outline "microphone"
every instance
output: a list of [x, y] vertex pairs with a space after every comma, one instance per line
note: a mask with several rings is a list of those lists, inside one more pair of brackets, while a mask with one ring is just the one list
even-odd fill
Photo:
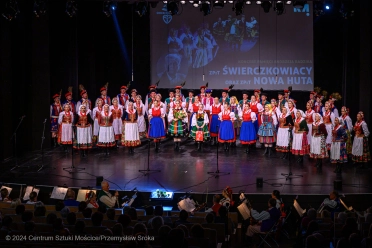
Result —
[[24, 115], [19, 118], [20, 119], [22, 119], [26, 117], [26, 115]]
[[43, 123], [46, 123], [47, 119], [46, 117]]

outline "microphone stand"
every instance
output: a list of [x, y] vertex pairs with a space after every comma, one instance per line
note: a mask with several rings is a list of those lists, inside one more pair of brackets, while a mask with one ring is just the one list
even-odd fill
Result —
[[72, 131], [71, 142], [72, 140], [71, 151], [71, 166], [69, 167], [63, 167], [62, 169], [65, 171], [69, 172], [69, 174], [73, 173], [74, 172], [79, 172], [83, 170], [85, 170], [85, 168], [76, 168], [74, 165], [74, 161], [73, 157], [74, 153], [73, 145], [74, 141], [74, 126], [72, 123], [71, 127]]
[[22, 116], [20, 119], [20, 120], [10, 140], [12, 140], [14, 137], [14, 150], [15, 162], [15, 166], [9, 170], [12, 171], [20, 167], [18, 164], [17, 147], [17, 132], [22, 122], [25, 117], [26, 116]]
[[218, 140], [219, 130], [219, 125], [217, 125], [217, 137], [216, 154], [216, 167], [217, 167], [215, 172], [207, 172], [207, 174], [214, 176], [216, 178], [218, 178], [220, 176], [228, 175], [231, 173], [229, 172], [220, 172], [219, 167], [219, 144]]
[[[45, 119], [43, 123], [43, 131], [41, 139], [41, 165], [37, 165], [39, 166], [39, 170], [38, 168], [37, 172], [41, 171], [44, 167], [45, 166], [44, 163], [44, 154], [43, 145], [45, 138], [45, 127], [47, 119]], [[55, 167], [52, 168], [55, 169]]]
[[[148, 154], [147, 165], [147, 169], [139, 170], [139, 172], [144, 174], [145, 176], [150, 174], [152, 173], [161, 172], [161, 170], [150, 170], [150, 150], [151, 138], [148, 138]], [[149, 124], [149, 125], [151, 129], [151, 124]]]
[[290, 126], [288, 130], [289, 134], [288, 141], [288, 159], [289, 173], [281, 173], [281, 175], [285, 177], [286, 181], [289, 180], [291, 180], [293, 178], [301, 178], [304, 176], [302, 175], [293, 175], [292, 170], [291, 162], [290, 161], [291, 155], [292, 139], [293, 141], [292, 132], [292, 126]]

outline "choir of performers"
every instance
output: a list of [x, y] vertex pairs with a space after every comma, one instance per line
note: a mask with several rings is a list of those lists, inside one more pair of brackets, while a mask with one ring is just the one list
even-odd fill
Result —
[[165, 138], [165, 130], [163, 118], [164, 118], [165, 114], [164, 108], [159, 107], [159, 102], [160, 101], [156, 100], [153, 103], [153, 107], [148, 111], [149, 113], [149, 121], [148, 138], [153, 139], [154, 139], [155, 145], [155, 151], [158, 153], [159, 149], [160, 140]]
[[144, 104], [143, 104], [141, 95], [137, 95], [136, 99], [136, 103], [134, 104], [134, 108], [136, 111], [138, 116], [137, 121], [140, 138], [142, 138], [146, 137], [146, 124], [145, 117], [146, 109]]
[[217, 143], [217, 140], [219, 128], [221, 122], [219, 119], [219, 114], [222, 112], [223, 108], [222, 104], [220, 104], [219, 99], [220, 98], [216, 97], [215, 96], [213, 105], [210, 108], [210, 115], [209, 130], [211, 138], [211, 144], [214, 145]]
[[309, 145], [311, 143], [312, 131], [312, 125], [314, 121], [314, 119], [315, 111], [312, 109], [313, 105], [313, 100], [312, 102], [311, 100], [307, 102], [306, 107], [306, 113], [305, 111], [306, 117], [306, 122], [309, 130], [307, 136], [308, 141]]
[[226, 100], [223, 106], [223, 110], [219, 115], [219, 120], [221, 121], [219, 130], [218, 135], [218, 142], [223, 143], [224, 143], [224, 150], [227, 151], [229, 150], [229, 146], [231, 143], [235, 143], [236, 139], [233, 123], [236, 120], [234, 112], [232, 112], [231, 113], [229, 104]]
[[239, 113], [239, 117], [242, 122], [240, 130], [240, 142], [242, 145], [246, 145], [246, 150], [244, 151], [248, 154], [250, 149], [249, 148], [250, 145], [254, 145], [256, 142], [256, 131], [253, 123], [256, 122], [257, 118], [255, 113], [251, 111], [249, 104], [249, 102], [245, 102], [243, 105], [243, 109]]
[[326, 143], [327, 145], [327, 150], [330, 150], [330, 148], [332, 141], [332, 126], [334, 122], [335, 117], [333, 113], [330, 108], [330, 104], [329, 102], [325, 102], [325, 106], [323, 112], [323, 120], [325, 127], [326, 125], [327, 135]]
[[312, 129], [312, 136], [310, 146], [310, 158], [314, 158], [317, 159], [316, 165], [314, 165], [318, 168], [322, 168], [322, 159], [328, 157], [327, 147], [326, 144], [326, 140], [328, 133], [326, 129], [326, 127], [320, 114], [316, 112], [315, 117], [315, 121], [313, 122]]
[[188, 117], [186, 111], [182, 108], [181, 103], [178, 99], [177, 101], [176, 99], [174, 108], [171, 108], [169, 112], [168, 119], [169, 125], [168, 130], [168, 134], [173, 137], [174, 137], [175, 149], [177, 152], [180, 148], [181, 137], [182, 137], [186, 136], [187, 128]]
[[127, 107], [124, 120], [124, 128], [123, 135], [121, 141], [122, 141], [122, 145], [125, 146], [129, 148], [129, 153], [133, 154], [134, 152], [134, 147], [138, 146], [141, 144], [139, 132], [138, 121], [138, 113], [136, 109], [134, 107], [135, 103], [131, 102], [129, 102], [127, 106]]
[[197, 144], [198, 148], [198, 151], [201, 151], [203, 142], [208, 140], [210, 136], [208, 128], [209, 119], [207, 114], [204, 110], [204, 108], [203, 104], [199, 103], [198, 110], [199, 111], [195, 112], [192, 118], [191, 127], [190, 137], [192, 137]]
[[128, 86], [121, 86], [120, 90], [120, 94], [118, 94], [116, 98], [119, 100], [119, 105], [123, 106], [125, 109], [126, 104], [129, 99], [129, 95], [126, 93], [127, 87]]
[[110, 110], [110, 106], [106, 103], [103, 107], [103, 109], [98, 115], [99, 130], [97, 146], [100, 147], [106, 148], [106, 153], [108, 156], [108, 152], [107, 148], [116, 146], [114, 131], [113, 124], [113, 114]]
[[343, 127], [345, 130], [347, 135], [346, 148], [347, 154], [350, 155], [352, 151], [352, 144], [351, 133], [353, 129], [353, 126], [351, 118], [349, 116], [349, 110], [347, 107], [343, 106], [341, 109], [341, 117], [343, 120]]
[[261, 116], [261, 121], [262, 123], [259, 128], [258, 133], [259, 138], [259, 142], [265, 146], [265, 150], [264, 155], [268, 154], [271, 155], [271, 150], [273, 145], [276, 141], [276, 131], [275, 126], [278, 124], [276, 114], [272, 112], [271, 108], [271, 104], [266, 104], [264, 110], [264, 111]]
[[308, 154], [309, 152], [309, 142], [307, 134], [309, 132], [309, 128], [306, 119], [306, 114], [301, 110], [297, 110], [296, 114], [296, 118], [294, 122], [293, 138], [292, 147], [291, 151], [293, 155], [298, 155], [299, 157], [297, 161], [298, 163], [302, 163], [303, 161], [303, 156]]
[[288, 156], [289, 151], [290, 153], [290, 146], [289, 148], [290, 141], [292, 134], [292, 129], [293, 125], [294, 125], [292, 116], [289, 113], [288, 109], [285, 107], [282, 108], [282, 112], [278, 117], [278, 123], [279, 125], [277, 135], [276, 150], [283, 153], [282, 159], [286, 159]]
[[103, 111], [103, 100], [101, 99], [97, 99], [96, 103], [97, 103], [96, 107], [95, 107], [91, 113], [92, 113], [93, 125], [93, 144], [96, 144], [100, 126], [99, 121], [98, 121], [102, 111]]
[[115, 97], [112, 101], [112, 106], [110, 106], [110, 110], [112, 114], [113, 122], [112, 124], [114, 131], [116, 146], [117, 147], [118, 147], [121, 140], [122, 131], [123, 125], [122, 119], [124, 111], [122, 106], [118, 104], [118, 99], [116, 98]]
[[257, 117], [258, 122], [254, 122], [254, 124], [256, 132], [257, 134], [260, 125], [261, 123], [261, 114], [264, 109], [262, 105], [257, 101], [257, 99], [255, 95], [253, 95], [251, 96], [250, 107], [251, 111], [255, 113]]
[[354, 137], [352, 149], [352, 159], [354, 164], [359, 163], [366, 163], [370, 161], [371, 161], [370, 153], [369, 148], [368, 141], [368, 137], [370, 133], [367, 125], [365, 121], [364, 120], [364, 113], [360, 111], [357, 115], [357, 120], [353, 128], [354, 133]]
[[67, 104], [63, 106], [64, 111], [62, 111], [59, 115], [58, 122], [59, 126], [58, 133], [58, 143], [64, 146], [64, 150], [67, 151], [67, 145], [72, 145], [73, 135], [72, 124], [74, 120], [74, 115], [71, 110], [71, 105]]
[[53, 95], [53, 97], [54, 103], [50, 105], [50, 129], [52, 136], [53, 141], [54, 143], [54, 147], [58, 146], [57, 145], [58, 131], [58, 123], [59, 115], [62, 111], [62, 107], [60, 101], [60, 95], [58, 94]]
[[332, 132], [332, 141], [330, 153], [330, 159], [331, 163], [338, 163], [334, 172], [336, 173], [340, 173], [341, 171], [341, 165], [339, 164], [345, 163], [349, 162], [348, 161], [346, 150], [346, 145], [345, 141], [347, 140], [347, 135], [345, 130], [343, 127], [343, 119], [341, 118], [336, 117], [334, 121], [334, 126]]
[[87, 110], [85, 105], [81, 105], [74, 122], [74, 126], [76, 126], [76, 140], [74, 141], [73, 148], [79, 150], [81, 150], [81, 154], [84, 158], [86, 156], [86, 152], [85, 151], [92, 148], [92, 120], [90, 110]]

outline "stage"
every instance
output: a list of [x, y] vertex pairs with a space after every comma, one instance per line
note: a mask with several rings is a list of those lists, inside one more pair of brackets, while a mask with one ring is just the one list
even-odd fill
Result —
[[[230, 186], [235, 194], [241, 191], [250, 194], [268, 194], [277, 189], [284, 195], [309, 194], [327, 194], [333, 190], [335, 180], [342, 180], [342, 194], [359, 194], [372, 192], [372, 176], [371, 169], [362, 169], [356, 168], [350, 163], [343, 166], [342, 174], [338, 176], [333, 172], [335, 165], [323, 161], [322, 171], [314, 167], [315, 161], [305, 157], [303, 165], [296, 164], [297, 157], [291, 156], [290, 161], [281, 159], [281, 153], [273, 152], [271, 156], [263, 155], [265, 149], [252, 149], [249, 154], [245, 154], [245, 149], [239, 144], [228, 152], [224, 151], [222, 145], [219, 146], [219, 171], [230, 173], [216, 178], [207, 172], [215, 172], [217, 168], [217, 153], [216, 146], [205, 145], [202, 152], [198, 152], [192, 140], [182, 141], [180, 151], [174, 151], [174, 144], [172, 140], [168, 139], [162, 142], [159, 153], [155, 153], [154, 144], [151, 144], [150, 153], [148, 158], [148, 142], [144, 140], [141, 146], [135, 149], [135, 154], [129, 154], [127, 148], [122, 147], [109, 149], [109, 158], [105, 157], [103, 149], [95, 148], [89, 152], [87, 157], [83, 158], [76, 151], [71, 157], [71, 150], [67, 153], [60, 147], [44, 151], [44, 167], [38, 172], [42, 162], [40, 150], [18, 159], [18, 168], [10, 169], [14, 167], [15, 161], [3, 162], [0, 177], [0, 181], [8, 183], [19, 183], [31, 185], [66, 185], [70, 187], [96, 187], [96, 177], [101, 176], [111, 183], [111, 190], [117, 189], [124, 191], [128, 191], [134, 188], [142, 192], [150, 192], [157, 189], [182, 193], [190, 191], [195, 193], [208, 194], [220, 193], [226, 186]], [[148, 161], [151, 170], [162, 170], [153, 174], [145, 175], [138, 170], [147, 169]], [[69, 173], [62, 168], [73, 166], [77, 168], [86, 168], [80, 172]], [[290, 167], [293, 174], [303, 176], [287, 180], [281, 173], [290, 173]], [[256, 186], [256, 178], [263, 178], [263, 184], [261, 188]]]

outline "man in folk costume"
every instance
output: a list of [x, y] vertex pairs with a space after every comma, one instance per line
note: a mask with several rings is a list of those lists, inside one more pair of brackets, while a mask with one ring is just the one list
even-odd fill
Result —
[[316, 99], [316, 102], [314, 104], [314, 112], [317, 113], [319, 113], [322, 117], [323, 113], [323, 106], [322, 102], [323, 96], [322, 96], [318, 94], [315, 99]]
[[65, 96], [66, 100], [62, 103], [62, 105], [69, 104], [71, 106], [71, 110], [73, 113], [77, 113], [78, 112], [76, 108], [76, 103], [72, 98], [72, 91], [71, 93], [70, 91], [66, 93]]
[[368, 141], [368, 138], [370, 133], [367, 124], [364, 120], [364, 114], [361, 110], [357, 115], [357, 120], [353, 128], [354, 133], [354, 137], [352, 151], [352, 159], [354, 164], [361, 163], [367, 163], [372, 160], [371, 159]]
[[350, 155], [352, 151], [352, 142], [351, 133], [353, 130], [353, 126], [352, 121], [349, 115], [349, 110], [347, 107], [343, 106], [341, 109], [341, 117], [343, 120], [343, 128], [345, 129], [347, 136], [346, 146], [347, 154]]
[[331, 95], [330, 94], [329, 100], [330, 108], [332, 112], [333, 112], [335, 117], [339, 117], [339, 113], [338, 110], [334, 104], [334, 102], [337, 100]]
[[203, 100], [206, 96], [206, 91], [205, 93], [206, 89], [206, 86], [202, 85], [204, 86], [200, 86], [200, 94], [198, 95], [201, 102], [203, 102]]
[[126, 104], [128, 105], [129, 101], [130, 102], [134, 103], [136, 101], [137, 91], [136, 89], [132, 89], [131, 92], [131, 97], [129, 99]]
[[[188, 96], [185, 100], [185, 108], [188, 115], [188, 120], [192, 120], [190, 119], [191, 117], [191, 112], [189, 111], [189, 107], [193, 104], [195, 100], [194, 99], [194, 91], [191, 89], [189, 89], [188, 92]], [[190, 131], [189, 129], [188, 131]]]
[[169, 97], [165, 99], [166, 109], [166, 114], [168, 115], [169, 112], [171, 107], [170, 108], [171, 102], [172, 104], [175, 100], [175, 95], [174, 97], [175, 90], [171, 89], [168, 90], [169, 94]]
[[206, 97], [203, 98], [202, 103], [204, 106], [205, 111], [208, 115], [209, 118], [210, 115], [210, 106], [213, 105], [214, 99], [211, 95], [212, 94], [212, 90], [210, 89], [208, 89], [204, 92], [206, 93]]
[[268, 102], [267, 99], [267, 94], [263, 92], [262, 94], [261, 92], [261, 97], [260, 102], [262, 106], [265, 106], [266, 104], [270, 104], [269, 100]]
[[290, 95], [291, 91], [289, 89], [285, 89], [284, 92], [284, 98], [288, 101], [289, 99], [293, 99], [292, 98]]
[[311, 91], [309, 95], [309, 101], [313, 102], [312, 103], [312, 106], [314, 106], [316, 99], [316, 95], [318, 94], [314, 91]]
[[77, 102], [76, 106], [76, 110], [79, 110], [80, 106], [80, 105], [84, 105], [88, 108], [86, 109], [92, 110], [92, 103], [90, 99], [88, 99], [88, 94], [86, 90], [81, 86], [80, 85], [81, 90], [80, 94], [82, 98]]
[[90, 110], [87, 110], [85, 105], [81, 105], [80, 107], [80, 111], [78, 111], [74, 122], [74, 126], [76, 126], [76, 140], [73, 145], [73, 148], [77, 150], [81, 150], [81, 155], [86, 158], [86, 150], [91, 149], [92, 147], [92, 124], [93, 122], [91, 117]]
[[176, 86], [175, 89], [175, 94], [179, 94], [181, 96], [181, 100], [184, 101], [185, 101], [185, 98], [181, 91], [181, 90], [183, 86]]
[[151, 107], [153, 103], [155, 100], [157, 94], [155, 89], [151, 89], [149, 95], [149, 96], [146, 100], [144, 104], [145, 104], [146, 113], [148, 116], [148, 110], [152, 108]]
[[145, 100], [145, 106], [147, 101], [148, 103], [148, 99], [152, 97], [150, 96], [152, 92], [155, 92], [156, 95], [156, 90], [157, 86], [155, 85], [151, 85], [148, 87], [149, 91], [146, 95]]
[[282, 109], [282, 107], [288, 107], [288, 104], [285, 98], [284, 99], [284, 94], [283, 92], [279, 92], [278, 95], [278, 105], [279, 109]]
[[69, 104], [67, 104], [63, 106], [64, 111], [62, 111], [59, 115], [58, 121], [59, 127], [58, 139], [58, 143], [64, 146], [64, 151], [68, 152], [67, 151], [67, 145], [72, 145], [73, 134], [72, 125], [72, 124], [74, 120], [74, 115], [71, 110], [71, 108]]
[[242, 100], [239, 101], [240, 108], [243, 109], [245, 103], [249, 103], [250, 102], [249, 97], [249, 95], [247, 91], [243, 91], [242, 94]]
[[62, 111], [62, 107], [60, 101], [60, 95], [58, 94], [53, 95], [53, 97], [54, 103], [50, 105], [50, 130], [52, 134], [52, 138], [54, 143], [54, 147], [58, 146], [57, 145], [58, 131], [58, 121], [59, 115]]
[[223, 106], [226, 103], [230, 104], [230, 100], [228, 96], [229, 88], [224, 88], [222, 91], [222, 95], [220, 99], [220, 102]]
[[326, 101], [323, 113], [323, 122], [326, 127], [327, 133], [327, 140], [326, 138], [327, 150], [329, 151], [331, 147], [332, 139], [332, 130], [334, 122], [335, 117], [333, 112], [331, 111], [330, 104], [331, 103], [327, 102]]
[[[105, 87], [101, 87], [100, 91], [101, 95], [101, 96], [96, 99], [100, 99], [99, 98], [103, 100], [103, 104], [106, 104], [111, 105], [111, 99], [108, 95], [107, 97], [107, 88]], [[97, 100], [96, 101], [97, 103]]]
[[117, 202], [118, 202], [118, 198], [119, 194], [117, 190], [113, 196], [109, 191], [110, 187], [108, 182], [106, 181], [102, 181], [101, 184], [101, 188], [102, 190], [98, 193], [97, 197], [99, 205], [104, 207], [107, 208], [114, 208]]
[[127, 86], [121, 86], [120, 90], [120, 94], [117, 95], [117, 99], [119, 100], [119, 104], [125, 108], [126, 104], [126, 103], [129, 99], [129, 95], [126, 93], [127, 89]]

